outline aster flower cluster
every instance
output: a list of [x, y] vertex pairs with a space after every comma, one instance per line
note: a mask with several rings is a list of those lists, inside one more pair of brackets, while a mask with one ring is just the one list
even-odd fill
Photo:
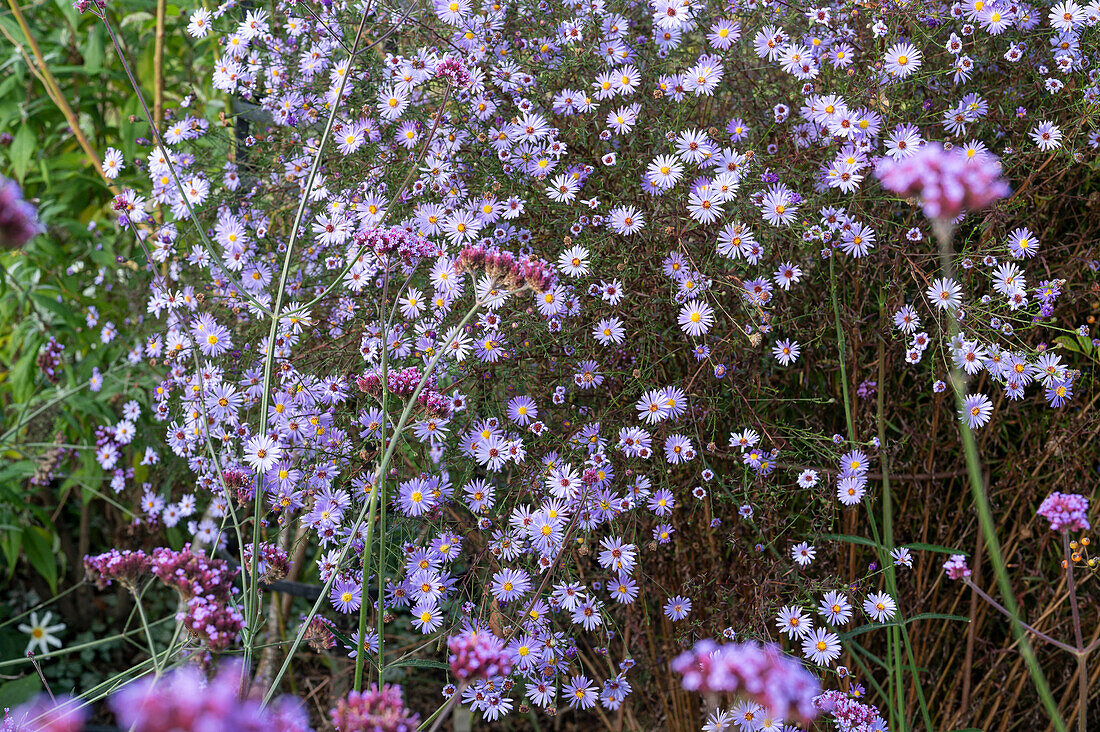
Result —
[[[804, 445], [773, 438], [754, 415], [733, 428], [727, 454], [708, 441], [731, 428], [715, 387], [811, 376], [828, 344], [807, 323], [821, 308], [820, 292], [861, 285], [872, 264], [900, 261], [925, 247], [925, 235], [888, 191], [919, 198], [929, 217], [954, 220], [1006, 194], [1008, 177], [1062, 145], [1100, 145], [1062, 121], [1071, 94], [1091, 105], [1099, 95], [1095, 51], [1080, 41], [1093, 11], [1053, 19], [1054, 43], [1033, 40], [1042, 17], [1027, 4], [931, 2], [917, 8], [869, 9], [869, 24], [852, 22], [848, 5], [829, 2], [810, 12], [746, 3], [604, 5], [552, 1], [488, 5], [437, 1], [384, 57], [351, 53], [347, 19], [352, 10], [381, 27], [403, 22], [387, 9], [276, 2], [272, 9], [196, 8], [186, 32], [218, 55], [210, 84], [269, 113], [273, 123], [245, 138], [231, 161], [204, 159], [212, 127], [198, 103], [167, 110], [162, 140], [131, 161], [112, 153], [104, 164], [130, 186], [113, 203], [120, 225], [136, 230], [155, 270], [146, 304], [152, 326], [133, 349], [157, 368], [148, 417], [162, 426], [168, 452], [191, 472], [196, 492], [179, 495], [134, 482], [124, 453], [133, 420], [102, 425], [96, 458], [115, 486], [140, 493], [143, 522], [183, 529], [197, 541], [235, 551], [265, 577], [282, 570], [286, 558], [266, 549], [297, 520], [325, 587], [326, 612], [370, 615], [372, 631], [353, 640], [355, 658], [385, 656], [386, 629], [396, 623], [448, 641], [460, 701], [491, 721], [512, 712], [519, 698], [541, 709], [618, 709], [631, 694], [629, 650], [612, 631], [617, 615], [650, 601], [680, 628], [712, 611], [686, 587], [645, 593], [647, 550], [669, 552], [686, 520], [720, 529], [724, 505], [741, 505], [744, 520], [780, 489], [815, 498], [820, 485], [844, 507], [867, 499], [877, 440], [813, 434]], [[892, 316], [878, 326], [905, 341], [903, 373], [936, 367], [938, 349], [975, 377], [984, 371], [1014, 401], [1035, 381], [1057, 407], [1073, 398], [1073, 372], [1057, 353], [1026, 349], [1013, 330], [1050, 317], [1065, 282], [1027, 286], [1040, 238], [1013, 220], [975, 243], [959, 280], [919, 275], [921, 293], [890, 283]], [[787, 719], [810, 720], [819, 685], [802, 663], [768, 646], [701, 644], [676, 661], [691, 689], [737, 693]], [[206, 614], [229, 605], [233, 572], [215, 561], [164, 552], [151, 556], [151, 570], [198, 606], [187, 611], [223, 643], [244, 620]], [[1048, 97], [1023, 116], [1001, 114], [1009, 96], [987, 81], [1001, 73], [976, 44], [994, 46], [1014, 73], [1044, 75]], [[385, 687], [344, 699], [339, 723], [349, 729], [374, 713], [403, 720], [401, 697]], [[839, 634], [800, 620], [801, 653], [812, 663], [831, 665], [842, 651]], [[220, 527], [243, 514], [262, 535], [263, 555], [230, 544]], [[735, 82], [745, 63], [779, 96], [761, 106]], [[867, 617], [885, 623], [898, 611], [893, 596], [873, 591], [860, 598]], [[319, 648], [336, 645], [331, 621], [307, 616], [300, 633]], [[842, 626], [852, 614], [848, 593], [820, 597], [827, 623]], [[975, 393], [961, 416], [977, 428], [992, 419], [992, 399]], [[601, 679], [578, 659], [591, 645], [613, 660]], [[790, 558], [808, 573], [819, 548], [800, 540]], [[697, 359], [691, 378], [648, 357]], [[285, 201], [300, 201], [300, 227], [292, 232]], [[383, 465], [384, 446], [397, 444], [404, 462]], [[791, 456], [824, 454], [835, 471]], [[945, 317], [964, 328], [960, 338], [946, 338]], [[103, 561], [103, 578], [126, 577]], [[371, 497], [389, 513], [379, 522]], [[1053, 120], [1025, 121], [1049, 109]]]
[[684, 689], [701, 693], [728, 693], [743, 696], [763, 706], [777, 718], [798, 720], [806, 724], [817, 716], [818, 709], [813, 702], [820, 692], [820, 682], [797, 661], [785, 655], [776, 646], [764, 646], [754, 642], [734, 643], [721, 645], [709, 640], [703, 640], [676, 658], [671, 665], [673, 671], [682, 675]]

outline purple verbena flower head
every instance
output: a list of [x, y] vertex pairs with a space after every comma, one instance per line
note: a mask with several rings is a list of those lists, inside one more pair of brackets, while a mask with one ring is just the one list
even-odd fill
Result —
[[22, 191], [16, 182], [0, 176], [0, 246], [12, 248], [20, 247], [41, 231], [34, 206], [23, 199]]
[[690, 650], [677, 657], [671, 664], [672, 670], [683, 675], [683, 689], [704, 693], [723, 692], [741, 694], [764, 706], [779, 718], [797, 719], [807, 723], [817, 716], [819, 710], [814, 706], [813, 700], [820, 692], [820, 683], [800, 662], [782, 653], [777, 647], [750, 642], [720, 645], [708, 639], [699, 642]]
[[967, 565], [966, 558], [963, 554], [953, 554], [943, 565], [945, 571], [949, 578], [953, 580], [963, 579], [970, 576], [971, 572]]
[[470, 85], [472, 81], [470, 73], [462, 59], [450, 56], [447, 56], [437, 64], [435, 72], [437, 78], [443, 78], [449, 80], [454, 87], [460, 90], [464, 89]]
[[339, 700], [336, 707], [330, 712], [330, 717], [337, 732], [411, 732], [417, 728], [418, 716], [405, 707], [401, 686], [385, 684], [380, 691], [377, 684], [372, 684], [370, 689], [359, 692], [353, 691], [349, 693], [346, 699]]
[[449, 638], [447, 643], [450, 654], [449, 661], [451, 669], [455, 676], [464, 681], [508, 675], [512, 668], [511, 656], [505, 651], [502, 641], [488, 630], [472, 628]]
[[931, 219], [952, 220], [967, 210], [981, 209], [1010, 193], [1008, 185], [1001, 177], [1001, 164], [994, 155], [985, 155], [968, 158], [961, 149], [953, 148], [948, 150], [937, 144], [929, 143], [920, 147], [914, 154], [900, 160], [882, 158], [877, 165], [875, 173], [884, 188], [900, 195], [919, 197], [925, 215]]
[[0, 729], [4, 732], [80, 732], [87, 717], [87, 710], [69, 696], [60, 696], [53, 699], [44, 693], [34, 699], [6, 713], [0, 724]]
[[108, 705], [114, 712], [120, 726], [138, 732], [171, 732], [175, 730], [229, 729], [250, 732], [293, 732], [309, 730], [308, 718], [302, 706], [285, 700], [264, 710], [259, 701], [252, 699], [241, 700], [239, 696], [241, 669], [238, 663], [223, 664], [215, 677], [207, 681], [196, 667], [181, 667], [159, 679], [147, 677], [126, 686], [109, 700]]
[[1083, 494], [1063, 493], [1055, 491], [1048, 495], [1043, 501], [1036, 513], [1049, 520], [1051, 530], [1056, 532], [1065, 531], [1084, 531], [1090, 529], [1090, 523], [1088, 519], [1089, 501]]

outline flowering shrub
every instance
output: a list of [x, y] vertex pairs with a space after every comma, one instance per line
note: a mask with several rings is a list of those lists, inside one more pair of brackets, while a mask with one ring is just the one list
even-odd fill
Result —
[[[127, 63], [150, 132], [140, 156], [106, 149], [99, 172], [116, 185], [110, 228], [140, 247], [144, 290], [127, 283], [147, 316], [136, 333], [105, 330], [101, 341], [128, 340], [131, 368], [156, 385], [95, 428], [93, 460], [152, 549], [114, 549], [84, 560], [98, 588], [118, 581], [140, 605], [148, 574], [178, 591], [177, 635], [159, 651], [142, 613], [155, 674], [169, 661], [239, 651], [243, 665], [214, 677], [220, 689], [279, 686], [310, 663], [308, 650], [352, 652], [328, 721], [338, 729], [408, 729], [419, 722], [391, 681], [409, 664], [395, 639], [425, 636], [421, 662], [448, 645], [443, 697], [425, 723], [437, 728], [459, 704], [491, 722], [516, 712], [577, 710], [606, 722], [671, 667], [707, 705], [708, 728], [824, 724], [866, 731], [934, 722], [910, 639], [922, 617], [897, 601], [914, 553], [946, 547], [895, 541], [891, 476], [909, 439], [886, 412], [884, 390], [907, 386], [961, 440], [976, 509], [999, 581], [1006, 571], [991, 528], [976, 439], [1025, 417], [1060, 422], [1094, 404], [1080, 398], [1098, 346], [1089, 325], [1054, 313], [1100, 266], [1082, 256], [1064, 280], [1064, 253], [1027, 214], [1039, 170], [1054, 163], [1083, 174], [1099, 146], [1098, 3], [832, 3], [806, 8], [752, 1], [436, 3], [427, 9], [296, 2], [189, 9], [185, 28], [198, 54], [214, 58], [208, 93], [180, 96], [157, 125]], [[1087, 503], [1055, 493], [1039, 509], [1058, 532], [1088, 530]], [[297, 626], [270, 593], [282, 579], [316, 581]], [[266, 122], [230, 145], [219, 99], [230, 96]], [[870, 565], [814, 562], [838, 541], [872, 548]], [[730, 592], [753, 577], [755, 608], [733, 628]], [[126, 62], [108, 5], [81, 1], [74, 7], [99, 21]], [[65, 364], [64, 343], [47, 342], [38, 358], [50, 383]], [[1062, 723], [1041, 670], [1027, 657], [1047, 714]], [[139, 417], [152, 419], [164, 450], [135, 442]], [[964, 555], [951, 550], [946, 573], [975, 587]], [[680, 540], [701, 546], [693, 567], [672, 569]], [[888, 663], [861, 645], [867, 632], [881, 636]], [[137, 718], [125, 695], [112, 708], [125, 726]], [[1009, 603], [1010, 628], [1034, 634]], [[655, 651], [658, 631], [674, 638], [673, 651]], [[872, 702], [847, 666], [880, 692]], [[1072, 705], [1084, 725], [1087, 688]], [[630, 674], [643, 646], [651, 666]], [[1081, 682], [1088, 648], [1077, 638]]]

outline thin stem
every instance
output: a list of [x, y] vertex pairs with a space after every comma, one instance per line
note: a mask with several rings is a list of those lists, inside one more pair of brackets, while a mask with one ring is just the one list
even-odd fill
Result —
[[962, 581], [986, 602], [1028, 632], [1040, 639], [1052, 645], [1073, 655], [1077, 655], [1077, 649], [1042, 632], [1012, 614], [1007, 609], [974, 583], [969, 576]]
[[143, 609], [142, 599], [144, 594], [144, 590], [140, 593], [133, 591], [134, 600], [149, 647], [150, 656], [154, 666], [155, 673], [158, 678], [161, 674], [161, 666], [158, 660], [158, 656], [152, 636], [150, 627]]
[[[439, 349], [426, 366], [423, 376], [411, 395], [403, 410], [398, 423], [394, 430], [394, 435], [399, 435], [404, 428], [421, 392], [442, 356], [465, 326], [472, 319], [483, 303], [476, 300], [455, 330], [451, 338]], [[337, 573], [333, 572], [322, 588], [321, 592], [299, 630], [280, 669], [272, 681], [262, 703], [265, 707], [277, 691], [279, 683], [287, 671], [295, 653], [304, 637], [310, 623], [327, 597]], [[378, 474], [382, 474], [387, 470], [398, 441], [392, 439], [379, 465]], [[355, 535], [366, 518], [369, 507], [369, 503], [363, 507], [348, 534]], [[344, 559], [351, 546], [351, 542], [345, 542], [334, 564], [339, 565]]]
[[848, 431], [849, 442], [855, 443], [855, 428], [850, 403], [848, 381], [846, 369], [846, 343], [842, 327], [839, 306], [835, 273], [835, 256], [831, 255], [829, 259], [830, 291], [834, 315], [835, 327], [838, 341], [839, 365], [841, 374], [843, 403]]
[[1077, 662], [1079, 697], [1077, 707], [1077, 722], [1078, 732], [1086, 732], [1087, 728], [1086, 724], [1088, 692], [1087, 659], [1079, 611], [1074, 572], [1074, 563], [1071, 550], [1068, 531], [1063, 529], [1061, 533], [1067, 574], [1067, 586], [1070, 602], [1077, 653]]
[[[984, 484], [978, 447], [969, 423], [965, 417], [960, 419], [959, 429], [963, 443], [971, 493], [988, 554], [993, 568], [999, 590], [1005, 601], [1005, 612], [1014, 622], [1009, 624], [1020, 647], [1020, 652], [1046, 711], [1057, 732], [1065, 732], [1066, 728], [1041, 667], [1021, 623], [1019, 610], [996, 532], [996, 526]], [[952, 259], [951, 230], [949, 222], [937, 221], [934, 227], [940, 246], [941, 269], [944, 277], [952, 278]], [[958, 367], [953, 365], [950, 378], [960, 415], [964, 412], [965, 377]], [[952, 339], [961, 331], [953, 310], [946, 314], [949, 334]]]
[[[305, 211], [322, 161], [324, 150], [331, 134], [347, 82], [351, 75], [351, 59], [340, 80], [323, 133], [316, 150], [294, 218], [282, 265], [271, 316], [271, 322], [264, 352], [264, 369], [258, 430], [257, 434], [266, 434], [271, 394], [272, 373], [275, 359], [275, 345], [294, 248], [300, 233]], [[250, 630], [245, 639], [243, 674], [250, 673], [251, 661], [256, 638], [259, 631], [260, 601], [258, 589], [258, 566], [260, 549], [261, 525], [260, 519], [263, 509], [263, 475], [258, 473], [256, 477], [253, 518], [253, 553], [250, 564], [249, 590], [245, 600], [246, 625]], [[366, 11], [362, 15], [352, 50], [357, 48], [364, 34], [368, 15]]]

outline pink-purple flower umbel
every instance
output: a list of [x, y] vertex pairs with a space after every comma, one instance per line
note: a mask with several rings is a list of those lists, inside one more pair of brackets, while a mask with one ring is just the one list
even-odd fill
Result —
[[332, 724], [338, 732], [412, 732], [417, 728], [418, 716], [405, 707], [401, 686], [385, 684], [380, 691], [377, 684], [372, 684], [370, 689], [359, 692], [353, 691], [349, 693], [346, 699], [340, 699], [335, 707], [330, 713]]
[[705, 693], [738, 693], [764, 706], [779, 718], [809, 722], [818, 714], [813, 700], [821, 691], [818, 679], [794, 659], [784, 654], [775, 646], [766, 646], [751, 642], [720, 645], [709, 639], [697, 642], [692, 649], [681, 654], [671, 664], [672, 670], [683, 675], [683, 689]]
[[448, 639], [449, 661], [452, 673], [459, 679], [465, 682], [479, 678], [491, 678], [497, 676], [507, 676], [512, 670], [512, 660], [500, 639], [487, 630], [479, 629], [470, 629]]
[[23, 198], [22, 191], [16, 182], [0, 176], [0, 247], [19, 248], [42, 230], [37, 220], [35, 208]]
[[1043, 501], [1036, 513], [1047, 519], [1050, 523], [1051, 530], [1056, 532], [1065, 531], [1085, 531], [1090, 529], [1090, 523], [1088, 519], [1089, 501], [1083, 494], [1062, 493], [1055, 491], [1048, 495]]
[[1009, 194], [1009, 186], [1001, 177], [1001, 165], [993, 155], [969, 157], [959, 148], [948, 150], [938, 144], [928, 142], [910, 156], [899, 160], [884, 158], [877, 164], [875, 173], [883, 187], [902, 196], [916, 196], [920, 201], [927, 218], [951, 220], [968, 210], [980, 209]]
[[181, 730], [233, 730], [243, 732], [305, 732], [310, 729], [308, 715], [299, 702], [285, 698], [264, 709], [258, 699], [241, 700], [239, 694], [241, 671], [239, 664], [230, 663], [222, 666], [214, 678], [207, 681], [196, 667], [181, 667], [160, 678], [147, 677], [126, 686], [109, 700], [108, 705], [114, 712], [120, 726], [133, 732], [175, 732]]

